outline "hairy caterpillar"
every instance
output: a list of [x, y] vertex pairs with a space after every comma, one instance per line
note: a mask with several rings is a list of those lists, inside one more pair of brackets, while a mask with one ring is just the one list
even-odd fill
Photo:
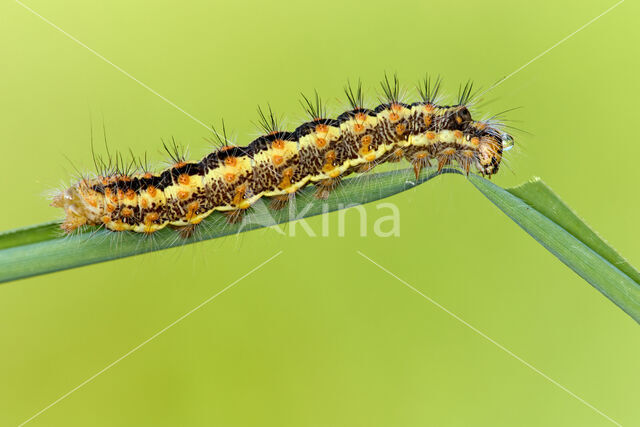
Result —
[[101, 225], [110, 230], [152, 233], [169, 225], [188, 232], [214, 211], [227, 212], [230, 221], [238, 220], [241, 213], [262, 197], [271, 198], [273, 208], [282, 207], [291, 196], [309, 183], [317, 186], [316, 196], [324, 199], [343, 177], [354, 172], [365, 172], [377, 165], [406, 159], [411, 163], [417, 177], [422, 168], [431, 166], [430, 160], [436, 160], [438, 169], [455, 162], [468, 174], [472, 165], [481, 175], [490, 176], [497, 173], [502, 159], [502, 152], [513, 145], [513, 138], [503, 131], [500, 124], [487, 121], [474, 121], [468, 109], [472, 85], [467, 83], [460, 92], [457, 104], [450, 106], [436, 105], [441, 80], [425, 79], [419, 90], [422, 100], [408, 105], [401, 102], [399, 82], [395, 76], [391, 81], [386, 77], [382, 83], [383, 103], [373, 109], [365, 109], [361, 84], [354, 89], [349, 84], [344, 90], [352, 109], [341, 114], [335, 119], [328, 118], [318, 94], [312, 101], [304, 96], [302, 103], [311, 119], [291, 132], [281, 130], [271, 110], [266, 115], [259, 109], [260, 123], [265, 133], [245, 147], [229, 145], [225, 136], [216, 135], [223, 146], [197, 162], [186, 161], [176, 150], [173, 155], [174, 165], [158, 174], [141, 168], [139, 173], [130, 173], [118, 167], [112, 170], [103, 163], [102, 172], [95, 178], [83, 178], [67, 189], [55, 195], [51, 204], [64, 209], [66, 216], [61, 228], [68, 233], [84, 225]]

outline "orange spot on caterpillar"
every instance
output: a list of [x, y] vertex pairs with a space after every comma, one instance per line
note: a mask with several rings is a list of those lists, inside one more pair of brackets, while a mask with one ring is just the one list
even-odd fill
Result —
[[144, 223], [148, 225], [158, 220], [159, 218], [159, 214], [156, 212], [151, 212], [147, 214], [146, 214], [144, 219]]
[[232, 148], [232, 146], [230, 145], [225, 145], [220, 148], [220, 151], [226, 151]]
[[459, 130], [455, 130], [454, 133], [454, 137], [457, 139], [462, 139], [464, 136], [463, 132]]
[[272, 144], [272, 148], [277, 149], [284, 149], [285, 145], [285, 141], [281, 139], [276, 139]]
[[336, 155], [334, 150], [329, 150], [325, 155], [325, 163], [323, 166], [323, 171], [328, 172], [334, 169], [334, 167], [333, 163], [336, 159]]
[[364, 125], [360, 123], [355, 123], [353, 128], [356, 133], [360, 133], [364, 131]]
[[428, 153], [424, 152], [420, 152], [414, 156], [416, 157], [414, 158], [420, 159], [424, 159], [428, 157]]
[[424, 106], [424, 110], [428, 113], [432, 113], [434, 110], [434, 106], [431, 104], [427, 104]]
[[225, 180], [230, 183], [234, 181], [236, 177], [237, 176], [233, 173], [226, 173], [224, 176]]
[[283, 178], [279, 185], [279, 188], [284, 189], [285, 189], [291, 186], [291, 179], [293, 176], [293, 170], [292, 168], [288, 168], [283, 171]]
[[458, 124], [461, 124], [462, 122], [462, 118], [460, 116], [456, 116], [455, 119]]
[[272, 157], [272, 161], [274, 165], [278, 166], [283, 163], [284, 159], [281, 155], [273, 155]]
[[470, 150], [463, 150], [462, 153], [462, 155], [468, 158], [470, 158], [474, 157], [474, 151]]
[[198, 201], [195, 201], [190, 203], [187, 207], [186, 220], [190, 220], [194, 217], [196, 212], [199, 208], [200, 206]]
[[424, 123], [427, 127], [431, 125], [432, 123], [432, 117], [429, 115], [425, 115], [424, 118]]
[[84, 201], [92, 207], [96, 208], [97, 206], [97, 201], [95, 197], [86, 195], [84, 196], [83, 197]]
[[119, 189], [117, 191], [117, 197], [120, 201], [121, 200], [124, 198], [124, 194], [123, 190]]
[[172, 166], [175, 168], [179, 168], [182, 167], [186, 165], [186, 162], [182, 161], [180, 162], [176, 163]]
[[235, 166], [237, 163], [237, 158], [232, 156], [228, 156], [230, 157], [225, 158], [225, 165], [230, 166]]
[[389, 115], [389, 120], [392, 122], [397, 122], [400, 118], [399, 114], [395, 112], [391, 112]]
[[153, 175], [149, 172], [147, 172], [142, 176], [146, 179], [152, 178]]
[[452, 147], [449, 147], [442, 150], [442, 154], [447, 155], [445, 156], [450, 156], [456, 153], [456, 149]]
[[146, 209], [148, 207], [148, 203], [149, 204], [147, 199], [146, 198], [142, 198], [140, 202], [141, 207]]
[[188, 198], [190, 194], [188, 191], [187, 191], [182, 190], [177, 192], [177, 196], [178, 198], [183, 200]]
[[276, 130], [272, 131], [270, 131], [268, 135], [274, 135], [280, 132]]
[[327, 142], [325, 138], [317, 138], [315, 142], [318, 147], [321, 148], [325, 146]]
[[104, 224], [108, 224], [111, 220], [111, 217], [108, 215], [103, 215], [101, 219]]
[[475, 122], [475, 127], [480, 130], [484, 130], [487, 126], [486, 124], [481, 122], [477, 122], [476, 124]]
[[315, 127], [315, 132], [318, 133], [327, 133], [328, 131], [328, 126], [325, 124], [317, 124]]
[[180, 175], [179, 174], [178, 180], [179, 184], [184, 185], [188, 185], [190, 182], [191, 178], [188, 174], [184, 173]]
[[244, 196], [246, 192], [246, 184], [239, 185], [241, 186], [236, 187], [235, 191], [236, 193], [232, 201], [233, 204], [241, 208], [247, 208], [250, 206], [244, 206], [243, 202], [244, 200]]
[[404, 134], [406, 130], [406, 125], [404, 124], [398, 124], [396, 127], [396, 133], [400, 136]]
[[391, 105], [391, 109], [396, 112], [398, 112], [402, 110], [402, 105], [395, 103]]
[[151, 233], [154, 231], [152, 227], [152, 224], [159, 219], [159, 214], [156, 212], [150, 212], [145, 216], [144, 221], [145, 226], [144, 228], [144, 232], [147, 233]]
[[365, 156], [365, 160], [367, 160], [369, 162], [374, 161], [376, 157], [375, 153], [371, 153], [373, 154], [369, 154]]
[[121, 210], [121, 215], [125, 217], [131, 217], [133, 214], [134, 213], [132, 209], [128, 207], [126, 207]]
[[128, 200], [134, 200], [136, 196], [136, 194], [132, 189], [128, 189], [125, 195]]
[[112, 194], [112, 192], [110, 188], [105, 188], [104, 192], [104, 196], [107, 198], [111, 198]]
[[433, 132], [427, 132], [426, 134], [426, 138], [429, 140], [433, 140], [436, 139], [436, 134]]
[[367, 117], [365, 113], [357, 113], [355, 116], [356, 120], [363, 122], [366, 121]]
[[107, 211], [110, 212], [114, 212], [115, 210], [115, 205], [107, 203], [106, 208]]
[[369, 147], [372, 141], [372, 136], [370, 135], [364, 135], [361, 139], [361, 144], [360, 153], [364, 155], [370, 152], [371, 151]]
[[480, 143], [480, 139], [477, 137], [472, 137], [470, 140], [471, 145], [475, 147], [478, 147]]
[[147, 193], [153, 198], [155, 198], [157, 193], [157, 189], [153, 186], [149, 186], [147, 189]]

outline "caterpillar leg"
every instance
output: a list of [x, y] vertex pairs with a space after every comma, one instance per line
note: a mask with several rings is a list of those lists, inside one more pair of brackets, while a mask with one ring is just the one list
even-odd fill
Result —
[[285, 195], [279, 195], [271, 197], [269, 207], [273, 210], [279, 210], [284, 208], [292, 197], [294, 195], [292, 194], [289, 194]]
[[365, 173], [371, 171], [376, 165], [376, 163], [374, 162], [367, 162], [363, 164], [359, 166], [358, 165], [356, 172], [359, 173]]
[[67, 215], [67, 217], [64, 222], [60, 225], [61, 229], [65, 231], [66, 233], [70, 233], [75, 230], [81, 227], [87, 223], [86, 219], [84, 218], [71, 215]]
[[421, 171], [423, 167], [430, 167], [431, 165], [429, 161], [429, 153], [425, 151], [423, 152], [419, 152], [412, 156], [409, 160], [413, 167], [416, 179], [418, 179]]
[[314, 196], [318, 199], [327, 199], [332, 191], [339, 185], [341, 178], [337, 177], [335, 178], [330, 178], [322, 180], [316, 183], [317, 190]]
[[456, 160], [460, 166], [466, 173], [468, 176], [469, 174], [472, 162], [474, 158], [474, 152], [471, 150], [464, 150], [457, 156]]
[[404, 156], [405, 152], [402, 148], [396, 148], [393, 152], [392, 151], [384, 161], [392, 163], [395, 163], [401, 161]]
[[235, 224], [241, 221], [244, 215], [245, 211], [245, 209], [237, 209], [233, 210], [224, 212], [225, 215], [228, 223], [231, 224]]
[[449, 165], [455, 157], [456, 149], [452, 147], [448, 147], [440, 151], [435, 155], [438, 161], [438, 173], [442, 170], [444, 166]]
[[187, 239], [191, 237], [194, 233], [196, 228], [197, 228], [197, 224], [187, 224], [189, 225], [179, 226], [174, 226], [170, 225], [170, 227], [178, 232], [179, 236], [183, 239]]

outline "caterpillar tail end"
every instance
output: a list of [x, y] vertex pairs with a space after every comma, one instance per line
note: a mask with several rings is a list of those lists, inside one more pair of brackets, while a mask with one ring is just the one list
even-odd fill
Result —
[[60, 227], [64, 232], [69, 233], [89, 223], [89, 221], [82, 202], [78, 200], [78, 195], [73, 187], [56, 194], [52, 199], [50, 206], [64, 209], [65, 213], [65, 217]]

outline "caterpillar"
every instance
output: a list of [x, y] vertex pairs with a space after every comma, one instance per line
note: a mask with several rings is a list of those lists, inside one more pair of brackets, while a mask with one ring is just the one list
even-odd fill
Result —
[[474, 121], [469, 110], [473, 84], [468, 83], [460, 90], [457, 104], [437, 105], [441, 81], [427, 77], [418, 88], [420, 100], [409, 105], [401, 101], [399, 79], [385, 77], [382, 83], [382, 103], [373, 109], [366, 108], [361, 84], [345, 86], [345, 93], [351, 109], [334, 118], [327, 118], [326, 109], [317, 93], [311, 100], [303, 95], [302, 104], [310, 119], [291, 132], [282, 129], [270, 107], [268, 112], [258, 109], [263, 134], [246, 146], [231, 145], [228, 141], [223, 123], [223, 134], [214, 131], [221, 146], [197, 162], [188, 161], [174, 148], [172, 155], [174, 165], [156, 174], [141, 166], [134, 174], [122, 167], [109, 170], [102, 162], [102, 172], [93, 178], [81, 177], [78, 182], [54, 195], [51, 205], [65, 210], [65, 217], [60, 228], [69, 233], [83, 226], [102, 226], [113, 231], [130, 231], [149, 234], [168, 226], [185, 231], [191, 230], [215, 210], [227, 213], [229, 222], [234, 222], [261, 197], [269, 198], [274, 209], [281, 208], [300, 189], [310, 184], [317, 186], [316, 197], [325, 199], [344, 177], [352, 173], [363, 173], [382, 163], [406, 160], [412, 165], [417, 178], [422, 168], [431, 167], [431, 159], [436, 162], [438, 170], [455, 163], [468, 174], [473, 166], [481, 175], [490, 177], [498, 172], [503, 152], [513, 146], [513, 137], [502, 130], [502, 124], [491, 121]]

